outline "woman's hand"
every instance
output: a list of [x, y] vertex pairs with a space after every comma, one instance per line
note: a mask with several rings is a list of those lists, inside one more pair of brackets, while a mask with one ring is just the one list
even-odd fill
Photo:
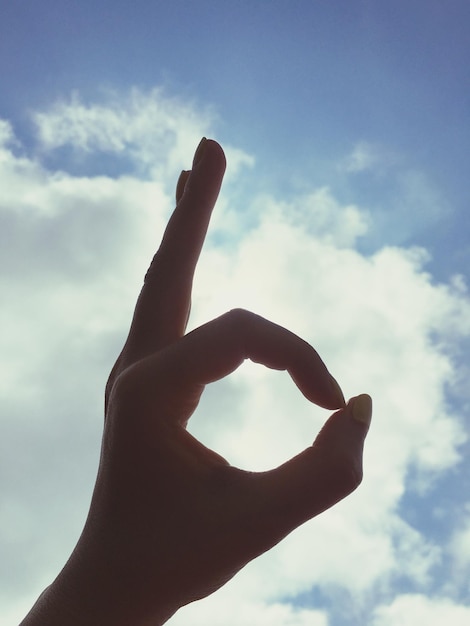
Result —
[[[177, 205], [149, 269], [135, 311], [128, 339], [111, 373], [106, 390], [106, 412], [101, 461], [88, 520], [78, 544], [66, 567], [22, 624], [32, 626], [42, 610], [48, 624], [134, 626], [163, 624], [180, 606], [213, 593], [253, 558], [269, 549], [300, 524], [328, 508], [357, 488], [362, 476], [362, 450], [371, 415], [371, 398], [362, 394], [345, 405], [342, 392], [313, 348], [296, 335], [246, 310], [233, 310], [185, 335], [189, 313], [193, 275], [225, 171], [225, 157], [219, 144], [204, 139], [198, 147], [191, 172], [183, 172], [177, 185]], [[287, 370], [305, 398], [327, 409], [340, 409], [329, 418], [315, 442], [294, 458], [272, 471], [253, 473], [232, 467], [219, 454], [206, 448], [185, 430], [207, 384], [230, 374], [247, 358], [274, 369]]]

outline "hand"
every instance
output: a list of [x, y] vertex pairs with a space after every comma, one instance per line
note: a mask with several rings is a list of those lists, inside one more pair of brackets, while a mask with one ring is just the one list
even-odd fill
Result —
[[[189, 313], [193, 274], [225, 172], [225, 157], [218, 143], [203, 139], [196, 153], [192, 172], [183, 172], [177, 186], [177, 205], [148, 272], [138, 301], [128, 338], [111, 374], [106, 388], [106, 411], [101, 462], [88, 519], [74, 554], [48, 593], [50, 607], [56, 603], [57, 611], [48, 615], [51, 626], [66, 618], [69, 625], [104, 626], [162, 624], [181, 606], [214, 592], [254, 557], [269, 549], [300, 524], [335, 504], [358, 486], [362, 476], [362, 450], [371, 415], [370, 397], [361, 395], [346, 404], [339, 387], [314, 349], [289, 331], [245, 310], [233, 310], [185, 335]], [[327, 409], [340, 409], [331, 416], [312, 445], [284, 465], [267, 472], [255, 473], [237, 469], [190, 435], [185, 428], [207, 384], [231, 373], [247, 358], [277, 370], [287, 370], [305, 398]]]

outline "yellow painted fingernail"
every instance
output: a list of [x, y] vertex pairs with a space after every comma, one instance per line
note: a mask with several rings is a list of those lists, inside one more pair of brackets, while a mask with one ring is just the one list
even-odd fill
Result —
[[372, 413], [372, 401], [371, 397], [367, 394], [362, 394], [352, 399], [351, 398], [350, 402], [352, 417], [356, 420], [363, 423], [367, 426], [369, 426], [371, 421]]

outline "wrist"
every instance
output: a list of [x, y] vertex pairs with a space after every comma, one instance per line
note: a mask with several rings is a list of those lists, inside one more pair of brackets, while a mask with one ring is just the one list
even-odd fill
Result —
[[63, 569], [51, 585], [44, 590], [20, 626], [65, 626], [139, 626], [161, 626], [169, 620], [179, 607], [171, 607], [162, 599], [158, 599], [157, 589], [151, 606], [147, 606], [143, 598], [139, 598], [137, 593], [129, 587], [116, 570], [110, 567], [111, 563], [97, 559], [96, 551], [92, 552], [93, 557], [89, 562], [79, 544]]

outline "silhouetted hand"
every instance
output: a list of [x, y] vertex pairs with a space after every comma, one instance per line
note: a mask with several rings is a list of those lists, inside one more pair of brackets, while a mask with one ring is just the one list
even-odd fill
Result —
[[[342, 392], [313, 348], [291, 332], [248, 311], [233, 310], [185, 335], [189, 313], [193, 274], [225, 171], [225, 157], [218, 143], [204, 139], [196, 152], [192, 172], [183, 172], [177, 186], [177, 205], [149, 269], [135, 311], [128, 339], [111, 373], [106, 390], [106, 414], [100, 466], [87, 524], [69, 563], [22, 624], [27, 625], [137, 626], [162, 624], [181, 606], [214, 592], [252, 559], [269, 549], [299, 525], [336, 503], [357, 487], [362, 478], [362, 450], [371, 415], [371, 400], [364, 394], [345, 404]], [[293, 459], [272, 471], [253, 473], [232, 467], [219, 454], [206, 448], [185, 430], [207, 384], [232, 373], [246, 358], [277, 370], [287, 370], [305, 398], [327, 409], [340, 409], [329, 418], [315, 442]]]

